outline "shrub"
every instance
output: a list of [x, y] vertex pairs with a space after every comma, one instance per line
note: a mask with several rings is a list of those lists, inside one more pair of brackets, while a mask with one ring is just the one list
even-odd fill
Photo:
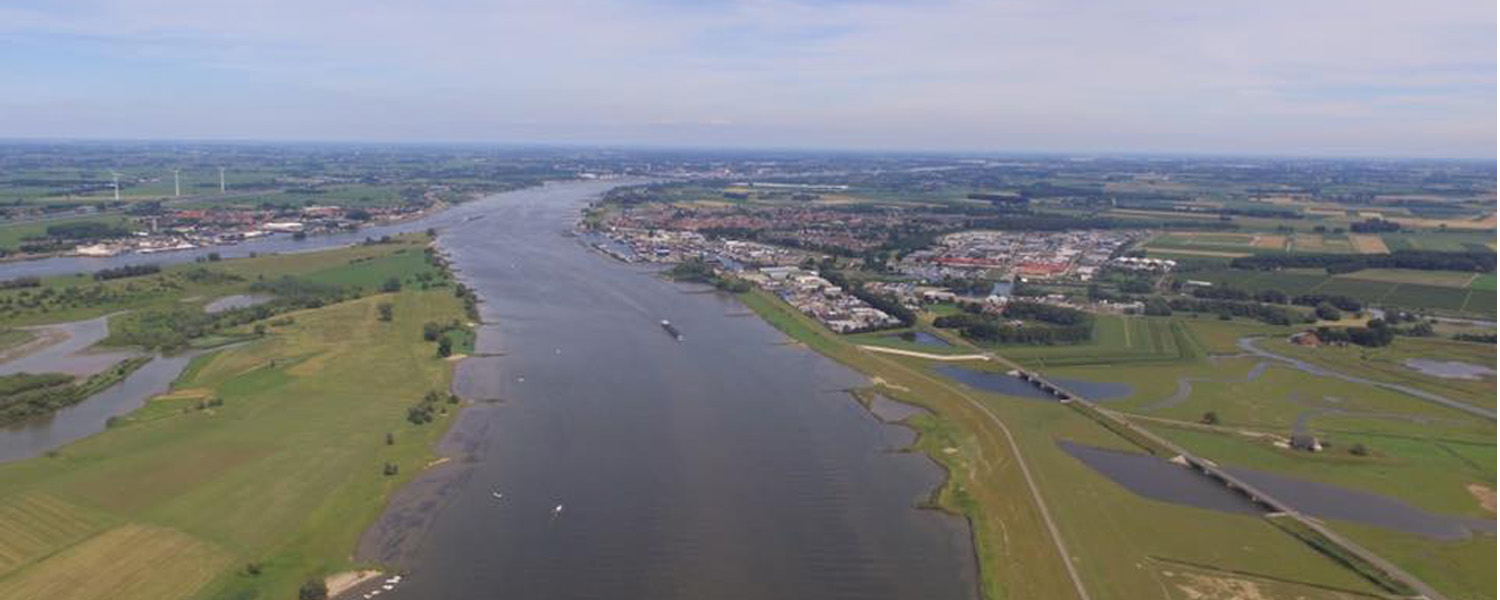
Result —
[[328, 590], [323, 580], [319, 579], [310, 579], [301, 586], [298, 593], [299, 600], [326, 600], [328, 597]]

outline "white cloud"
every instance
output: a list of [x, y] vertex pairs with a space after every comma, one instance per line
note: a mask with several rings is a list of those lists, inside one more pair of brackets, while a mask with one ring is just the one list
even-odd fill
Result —
[[[455, 0], [442, 2], [264, 1], [237, 5], [181, 0], [98, 0], [0, 9], [0, 40], [22, 40], [34, 48], [65, 50], [147, 79], [117, 91], [147, 106], [73, 96], [66, 63], [48, 85], [0, 79], [0, 135], [82, 135], [65, 127], [66, 114], [40, 120], [19, 116], [75, 112], [81, 121], [104, 121], [118, 135], [209, 135], [388, 139], [393, 138], [939, 148], [1305, 152], [1493, 156], [1495, 145], [1495, 7], [1494, 3], [1321, 0], [1239, 2], [1035, 0], [897, 2], [752, 0], [698, 3], [687, 0], [516, 3]], [[211, 84], [166, 98], [153, 98], [153, 82], [178, 76], [142, 65], [181, 66], [185, 73], [218, 73]], [[247, 125], [194, 121], [229, 108]]]

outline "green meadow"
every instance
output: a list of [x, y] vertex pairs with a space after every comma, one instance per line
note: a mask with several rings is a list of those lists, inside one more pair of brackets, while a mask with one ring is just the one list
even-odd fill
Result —
[[[739, 295], [746, 305], [794, 339], [872, 377], [875, 392], [934, 411], [908, 420], [921, 436], [912, 449], [927, 453], [947, 469], [950, 478], [933, 500], [939, 508], [969, 517], [981, 564], [982, 591], [985, 598], [1068, 598], [1077, 596], [1060, 563], [1071, 559], [1091, 596], [1101, 598], [1164, 597], [1183, 600], [1212, 597], [1232, 588], [1252, 597], [1373, 598], [1380, 594], [1369, 582], [1259, 517], [1222, 513], [1149, 500], [1129, 492], [1062, 451], [1057, 444], [1061, 439], [1129, 452], [1135, 446], [1085, 416], [1060, 404], [997, 395], [968, 388], [931, 370], [933, 361], [859, 351], [847, 336], [833, 334], [770, 295], [757, 291]], [[1231, 322], [1208, 343], [1196, 339], [1185, 319], [1100, 319], [1115, 330], [1095, 341], [1086, 365], [1135, 352], [1146, 357], [1133, 369], [1199, 364], [1203, 352], [1252, 324]], [[1024, 462], [1038, 495], [1057, 526], [1068, 558], [1059, 555], [1020, 465]], [[1067, 369], [1104, 371], [1104, 366], [1074, 366]], [[997, 348], [999, 354], [1009, 356], [1010, 348]]]
[[[453, 363], [436, 358], [432, 343], [422, 341], [421, 323], [462, 318], [462, 308], [449, 289], [408, 289], [291, 314], [259, 340], [196, 359], [170, 392], [103, 432], [36, 459], [0, 466], [0, 565], [0, 598], [66, 597], [159, 600], [178, 598], [291, 598], [304, 580], [352, 567], [348, 556], [362, 530], [377, 517], [387, 495], [424, 468], [451, 412], [445, 407], [436, 424], [414, 425], [405, 420], [406, 409], [431, 390], [447, 391]], [[393, 305], [393, 320], [379, 320], [377, 304]], [[399, 467], [396, 477], [382, 474], [387, 463]]]

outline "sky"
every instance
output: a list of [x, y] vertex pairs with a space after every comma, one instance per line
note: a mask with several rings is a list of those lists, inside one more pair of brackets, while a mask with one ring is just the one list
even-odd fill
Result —
[[1496, 3], [1492, 0], [868, 0], [259, 0], [252, 2], [185, 0], [0, 0], [0, 138], [201, 139], [464, 142], [990, 152], [1117, 152], [1494, 158], [1496, 153]]

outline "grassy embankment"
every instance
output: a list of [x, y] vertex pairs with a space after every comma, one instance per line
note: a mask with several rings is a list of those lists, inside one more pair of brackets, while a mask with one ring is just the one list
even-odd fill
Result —
[[[450, 416], [444, 405], [435, 424], [411, 425], [405, 411], [430, 391], [448, 389], [452, 363], [435, 357], [434, 344], [422, 341], [422, 323], [464, 318], [462, 306], [448, 286], [422, 291], [410, 285], [403, 290], [294, 313], [259, 340], [194, 360], [171, 392], [121, 420], [114, 428], [60, 449], [55, 455], [0, 466], [0, 597], [115, 598], [153, 600], [194, 597], [249, 599], [292, 597], [303, 580], [350, 567], [349, 554], [362, 530], [379, 514], [386, 496], [422, 469]], [[361, 248], [297, 256], [295, 269], [311, 277], [356, 282], [412, 273], [409, 267], [424, 265], [391, 258], [394, 246]], [[279, 267], [264, 261], [222, 265], [247, 274]], [[382, 253], [389, 259], [349, 263], [349, 253]], [[390, 303], [394, 319], [381, 321], [378, 306]], [[397, 466], [399, 475], [383, 475], [387, 463]]]
[[923, 434], [915, 446], [946, 467], [951, 477], [936, 498], [936, 505], [970, 519], [981, 567], [982, 589], [986, 598], [1068, 598], [1077, 596], [1018, 462], [1024, 459], [1086, 589], [1095, 598], [1140, 597], [1196, 598], [1237, 590], [1273, 597], [1342, 598], [1366, 597], [1378, 591], [1364, 579], [1258, 517], [1221, 513], [1152, 501], [1134, 495], [1063, 452], [1056, 443], [1065, 440], [1127, 451], [1135, 449], [1130, 443], [1063, 405], [982, 393], [947, 380], [929, 371], [930, 361], [865, 352], [765, 293], [754, 292], [740, 296], [746, 305], [793, 338], [877, 380], [875, 391], [935, 412], [907, 420]]

